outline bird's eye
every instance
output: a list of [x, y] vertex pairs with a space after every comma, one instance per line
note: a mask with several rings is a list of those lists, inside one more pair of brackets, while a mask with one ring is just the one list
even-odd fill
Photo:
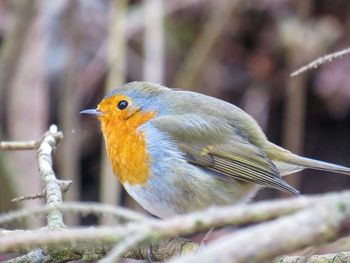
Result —
[[118, 104], [118, 106], [117, 104], [118, 109], [122, 110], [126, 108], [128, 106], [128, 102], [125, 100], [121, 100]]

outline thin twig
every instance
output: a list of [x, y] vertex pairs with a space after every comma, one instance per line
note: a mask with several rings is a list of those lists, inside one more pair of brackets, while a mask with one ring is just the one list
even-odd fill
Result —
[[[0, 149], [3, 150], [36, 150], [39, 146], [42, 140], [41, 138], [40, 140], [20, 141], [4, 141], [0, 142]], [[63, 138], [63, 136], [62, 132], [57, 132], [53, 134], [52, 134], [58, 142]]]
[[343, 57], [345, 55], [349, 54], [350, 52], [350, 47], [333, 53], [331, 53], [317, 59], [302, 67], [292, 73], [291, 72], [291, 77], [294, 77], [308, 70], [317, 68], [319, 66], [326, 63], [332, 62], [332, 60]]
[[30, 150], [37, 149], [37, 146], [38, 148], [40, 142], [38, 141], [30, 141], [16, 142], [12, 142], [2, 141], [4, 142], [0, 142], [0, 149], [3, 150]]
[[[41, 198], [45, 198], [46, 194], [46, 191], [44, 190], [40, 193], [34, 194], [26, 196], [22, 196], [12, 199], [11, 202], [21, 202], [21, 201], [37, 199]], [[58, 182], [60, 185], [62, 193], [64, 193], [68, 191], [73, 182], [70, 180], [65, 181], [61, 180], [58, 180]]]
[[19, 202], [27, 200], [31, 200], [45, 198], [45, 191], [41, 191], [43, 192], [35, 194], [24, 196], [22, 196], [12, 199], [11, 202]]

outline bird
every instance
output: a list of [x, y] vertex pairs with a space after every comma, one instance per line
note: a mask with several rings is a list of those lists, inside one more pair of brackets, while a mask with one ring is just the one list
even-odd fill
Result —
[[298, 195], [299, 191], [284, 181], [283, 176], [305, 169], [313, 169], [350, 175], [350, 168], [297, 155], [269, 141], [255, 119], [238, 107], [226, 101], [195, 92], [169, 88], [156, 83], [136, 81], [121, 86], [107, 94], [94, 109], [82, 110], [81, 114], [95, 116], [100, 122], [108, 157], [111, 162], [113, 171], [129, 195], [147, 211], [160, 218], [166, 218], [208, 208], [213, 206], [234, 205], [247, 203], [254, 197], [258, 190], [264, 187], [272, 188]]

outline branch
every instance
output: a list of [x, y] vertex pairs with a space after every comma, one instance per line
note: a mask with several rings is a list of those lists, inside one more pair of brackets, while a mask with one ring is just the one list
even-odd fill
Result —
[[194, 251], [198, 251], [199, 245], [195, 243], [188, 239], [179, 237], [177, 238], [171, 238], [163, 240], [159, 242], [155, 242], [151, 245], [147, 244], [142, 244], [135, 248], [127, 252], [123, 257], [144, 260], [148, 260], [150, 259], [156, 261], [162, 261], [167, 260], [172, 257], [180, 256], [185, 255], [189, 253]]
[[25, 219], [29, 217], [33, 217], [38, 216], [45, 215], [53, 211], [57, 210], [64, 213], [80, 213], [85, 215], [88, 214], [93, 214], [99, 216], [112, 216], [121, 221], [139, 221], [150, 218], [132, 210], [120, 207], [116, 207], [111, 205], [102, 204], [90, 202], [83, 203], [73, 202], [66, 202], [62, 204], [55, 206], [49, 206], [33, 208], [25, 208], [11, 212], [0, 215], [0, 225], [8, 223]]
[[[152, 244], [142, 244], [130, 249], [123, 257], [142, 260], [150, 258], [155, 261], [163, 261], [175, 256], [180, 256], [188, 253], [192, 251], [196, 251], [200, 246], [188, 239], [179, 237], [177, 238], [171, 238], [162, 240], [158, 242], [152, 242]], [[69, 252], [65, 260], [77, 260], [79, 259], [87, 261], [97, 260], [103, 258], [113, 247], [113, 243], [109, 244], [89, 244], [74, 246], [66, 245], [61, 247], [56, 245], [56, 255], [60, 251]], [[44, 229], [38, 231], [18, 230], [0, 230], [0, 237], [20, 238], [19, 236], [10, 236], [17, 233], [26, 233], [30, 236], [35, 236], [38, 232], [42, 232], [44, 236], [48, 232]], [[33, 248], [24, 246], [22, 247], [17, 247], [16, 252], [26, 253]], [[49, 258], [53, 253], [52, 249], [48, 256]], [[71, 257], [68, 255], [74, 255]], [[69, 247], [69, 250], [66, 248]]]
[[15, 14], [17, 18], [14, 21], [13, 27], [9, 30], [5, 36], [1, 46], [0, 59], [0, 68], [2, 69], [0, 72], [0, 105], [4, 105], [6, 96], [6, 92], [11, 86], [14, 75], [13, 73], [16, 71], [23, 48], [25, 45], [25, 40], [28, 33], [34, 17], [37, 11], [36, 5], [34, 0], [29, 0], [25, 1], [19, 1], [15, 3]]
[[[31, 200], [41, 198], [45, 198], [46, 195], [46, 191], [44, 189], [43, 191], [39, 193], [26, 196], [22, 196], [15, 198], [10, 201], [15, 202], [19, 202], [27, 200]], [[73, 182], [69, 180], [65, 181], [58, 180], [58, 182], [60, 185], [62, 193], [64, 193], [68, 191]]]
[[313, 250], [313, 254], [317, 255], [318, 254], [327, 254], [338, 253], [344, 251], [350, 251], [350, 236], [345, 236], [329, 243], [327, 243], [318, 247]]
[[[4, 141], [0, 142], [0, 150], [37, 150], [39, 146], [43, 139], [43, 138], [39, 140], [21, 141]], [[56, 132], [51, 134], [58, 142], [63, 138], [63, 136], [62, 132]]]
[[330, 199], [327, 203], [319, 205], [311, 209], [303, 210], [292, 215], [248, 228], [241, 230], [217, 240], [208, 245], [206, 249], [197, 253], [173, 260], [172, 263], [197, 262], [261, 262], [265, 260], [269, 260], [279, 255], [287, 253], [334, 238], [341, 232], [343, 223], [350, 219], [350, 201], [345, 199]]
[[317, 262], [328, 263], [339, 263], [350, 262], [350, 252], [343, 252], [334, 254], [318, 255], [314, 255], [305, 257], [301, 256], [285, 256], [280, 258], [273, 261], [273, 263], [313, 263]]
[[234, 0], [227, 0], [216, 2], [214, 1], [211, 3], [216, 5], [211, 10], [211, 16], [203, 27], [202, 31], [197, 38], [189, 51], [186, 55], [186, 59], [183, 64], [180, 68], [174, 80], [174, 87], [180, 87], [189, 88], [193, 89], [195, 78], [204, 64], [210, 53], [210, 52], [219, 38], [224, 29], [232, 15], [232, 11], [236, 8], [240, 1]]
[[9, 260], [3, 262], [6, 263], [18, 263], [35, 262], [46, 262], [47, 258], [46, 256], [41, 249], [37, 249], [30, 252], [25, 255]]
[[15, 142], [10, 142], [2, 141], [4, 142], [0, 142], [0, 149], [3, 150], [32, 150], [37, 148], [39, 144], [39, 141], [33, 141]]
[[[46, 195], [46, 202], [48, 206], [53, 207], [62, 204], [62, 194], [60, 184], [56, 177], [52, 167], [52, 154], [55, 148], [59, 142], [59, 139], [52, 134], [57, 134], [57, 126], [52, 125], [47, 133], [45, 134], [43, 139], [38, 148], [38, 160], [39, 170], [41, 177], [42, 181], [44, 182]], [[48, 226], [50, 230], [54, 230], [66, 227], [63, 222], [62, 214], [58, 210], [54, 209], [47, 215]]]
[[[62, 204], [62, 193], [65, 188], [68, 188], [71, 183], [70, 181], [63, 181], [57, 180], [52, 167], [52, 155], [57, 145], [63, 137], [62, 133], [57, 131], [57, 125], [51, 125], [48, 131], [44, 135], [42, 139], [38, 141], [20, 142], [2, 142], [0, 145], [0, 149], [12, 150], [35, 149], [37, 150], [37, 156], [40, 175], [45, 187], [44, 191], [47, 205], [53, 209], [47, 214], [48, 229], [53, 230], [60, 229], [65, 227], [61, 212], [54, 207], [61, 204]], [[45, 254], [42, 249], [36, 249], [23, 256], [12, 260], [14, 262], [22, 262], [27, 259]], [[28, 197], [20, 197], [19, 200], [25, 199]]]
[[350, 52], [350, 47], [333, 53], [331, 53], [317, 59], [302, 67], [292, 73], [291, 72], [291, 77], [294, 77], [309, 70], [314, 69], [323, 64], [331, 62], [335, 59], [341, 58], [344, 56], [349, 54]]
[[[119, 240], [120, 233], [124, 233], [128, 227], [132, 231], [137, 231], [139, 228], [142, 232], [147, 227], [158, 234], [160, 230], [170, 235], [187, 234], [199, 231], [203, 231], [213, 227], [223, 226], [228, 224], [237, 225], [244, 223], [249, 223], [262, 221], [274, 218], [283, 215], [292, 213], [298, 210], [309, 206], [324, 199], [340, 195], [334, 194], [330, 194], [323, 197], [312, 197], [306, 198], [300, 197], [287, 200], [282, 200], [271, 202], [263, 202], [252, 204], [248, 206], [236, 206], [211, 208], [205, 211], [175, 217], [166, 221], [158, 220], [152, 224], [153, 220], [146, 220], [141, 223], [133, 224], [129, 224], [120, 230], [120, 226], [113, 228], [109, 228], [106, 232], [104, 228], [100, 228], [88, 229], [94, 233], [87, 232], [84, 234], [84, 229], [73, 229], [58, 231], [51, 233], [37, 233], [37, 236], [32, 233], [19, 233], [13, 236], [8, 242], [14, 242], [10, 247], [22, 246], [34, 248], [38, 246], [50, 245], [57, 246], [62, 244], [64, 245], [73, 241], [97, 241], [105, 238], [104, 234], [111, 235], [117, 231], [117, 236], [110, 240], [112, 243]], [[34, 211], [28, 213], [25, 209], [6, 215], [0, 216], [0, 223], [4, 223], [24, 216], [35, 215]], [[1, 251], [6, 248], [7, 241], [3, 239], [0, 242], [0, 252], [4, 252], [7, 250]], [[38, 208], [36, 212], [41, 213], [47, 210]], [[66, 205], [61, 205], [62, 208]], [[346, 191], [343, 195], [346, 195]]]

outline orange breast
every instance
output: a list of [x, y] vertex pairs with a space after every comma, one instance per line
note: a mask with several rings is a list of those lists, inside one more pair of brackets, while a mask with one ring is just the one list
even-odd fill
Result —
[[156, 115], [155, 112], [150, 112], [142, 113], [140, 112], [128, 119], [124, 120], [109, 118], [101, 120], [101, 125], [107, 149], [108, 156], [111, 161], [114, 174], [118, 176], [119, 180], [123, 183], [127, 182], [132, 185], [141, 184], [145, 184], [150, 174], [150, 170], [151, 160], [146, 148], [145, 134], [137, 130], [138, 127], [152, 118]]

